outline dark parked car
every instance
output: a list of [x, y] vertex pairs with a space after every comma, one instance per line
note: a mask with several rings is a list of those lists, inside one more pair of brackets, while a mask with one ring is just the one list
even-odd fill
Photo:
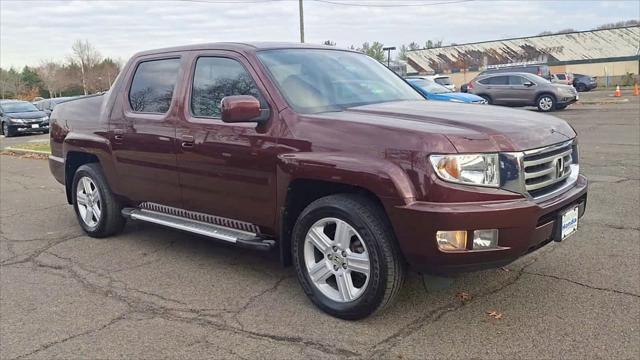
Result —
[[48, 115], [52, 112], [56, 105], [66, 101], [73, 100], [71, 99], [77, 98], [76, 96], [73, 96], [69, 97], [62, 97], [46, 99], [41, 99], [32, 103], [40, 110], [43, 111]]
[[515, 72], [521, 72], [533, 74], [549, 80], [553, 79], [551, 74], [549, 66], [541, 64], [533, 64], [515, 65], [511, 65], [507, 64], [492, 68], [487, 69], [481, 72], [478, 76], [500, 73]]
[[12, 100], [0, 100], [0, 128], [5, 136], [10, 137], [20, 133], [45, 133], [49, 132], [49, 118], [45, 112], [39, 110], [32, 104], [26, 101]]
[[479, 76], [468, 84], [468, 91], [485, 99], [491, 104], [509, 106], [536, 106], [541, 111], [546, 112], [563, 109], [578, 100], [579, 96], [575, 88], [571, 85], [559, 84], [555, 84], [539, 76], [527, 73], [502, 73]]
[[407, 263], [418, 270], [442, 273], [500, 267], [552, 241], [560, 241], [575, 233], [587, 201], [587, 179], [579, 174], [577, 133], [564, 121], [551, 116], [492, 106], [478, 106], [425, 100], [416, 90], [379, 62], [358, 52], [308, 44], [268, 43], [217, 43], [156, 50], [135, 54], [108, 93], [59, 104], [52, 113], [50, 170], [61, 184], [83, 230], [95, 238], [120, 233], [127, 219], [155, 223], [254, 249], [278, 249], [283, 265], [293, 264], [304, 292], [319, 308], [339, 318], [360, 319], [390, 304], [401, 288]]
[[574, 74], [573, 85], [579, 92], [584, 92], [592, 90], [597, 87], [597, 83], [595, 78], [588, 75], [578, 74]]

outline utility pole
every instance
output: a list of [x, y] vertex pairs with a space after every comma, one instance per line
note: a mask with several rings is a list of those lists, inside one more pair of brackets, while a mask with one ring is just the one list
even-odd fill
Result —
[[305, 42], [304, 37], [304, 24], [303, 5], [303, 0], [299, 0], [299, 12], [300, 32], [300, 42], [303, 43]]
[[383, 47], [383, 51], [387, 51], [387, 67], [390, 67], [390, 54], [391, 50], [396, 50], [396, 47]]

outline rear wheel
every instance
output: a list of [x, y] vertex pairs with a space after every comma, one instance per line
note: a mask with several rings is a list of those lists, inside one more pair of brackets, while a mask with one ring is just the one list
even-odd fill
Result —
[[578, 83], [576, 87], [577, 91], [581, 92], [585, 92], [588, 91], [588, 90], [585, 84], [579, 83]]
[[125, 220], [121, 214], [121, 207], [110, 190], [100, 167], [98, 164], [92, 163], [80, 166], [75, 174], [73, 182], [73, 204], [79, 222], [84, 231], [90, 236], [99, 238], [112, 235], [121, 231], [125, 224]]
[[395, 241], [394, 235], [384, 213], [376, 203], [363, 196], [347, 194], [339, 194], [319, 199], [308, 206], [302, 213], [294, 226], [292, 248], [294, 263], [299, 280], [305, 292], [314, 304], [324, 311], [334, 316], [345, 319], [358, 319], [366, 317], [390, 304], [397, 294], [404, 279], [404, 265]]
[[546, 94], [542, 94], [544, 95], [539, 96], [537, 100], [537, 106], [539, 111], [545, 112], [549, 112], [554, 110], [556, 106], [556, 101], [554, 97], [550, 95]]
[[492, 104], [492, 100], [490, 96], [486, 95], [478, 95], [482, 98], [488, 103], [486, 104]]

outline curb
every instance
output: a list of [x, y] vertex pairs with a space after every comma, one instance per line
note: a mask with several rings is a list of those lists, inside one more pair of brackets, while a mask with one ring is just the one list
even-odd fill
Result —
[[578, 104], [621, 104], [626, 103], [630, 101], [628, 98], [619, 99], [615, 99], [601, 98], [602, 99], [584, 100], [580, 100], [579, 99]]
[[18, 153], [30, 153], [47, 155], [51, 155], [51, 153], [50, 152], [35, 150], [23, 149], [19, 148], [7, 147], [1, 150], [4, 152], [5, 151], [10, 151]]

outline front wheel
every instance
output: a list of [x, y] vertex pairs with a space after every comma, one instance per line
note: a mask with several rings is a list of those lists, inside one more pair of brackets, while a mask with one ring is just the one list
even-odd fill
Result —
[[554, 110], [556, 106], [556, 101], [554, 97], [550, 95], [541, 95], [537, 100], [537, 106], [539, 111], [545, 112], [549, 112]]
[[339, 318], [355, 320], [363, 318], [389, 305], [398, 293], [404, 279], [405, 268], [392, 230], [381, 207], [367, 197], [349, 194], [338, 194], [319, 199], [309, 205], [301, 214], [294, 226], [292, 244], [294, 263], [299, 280], [305, 292], [314, 304], [324, 311]]
[[11, 137], [15, 135], [11, 130], [7, 122], [3, 122], [2, 125], [2, 134], [6, 137]]

